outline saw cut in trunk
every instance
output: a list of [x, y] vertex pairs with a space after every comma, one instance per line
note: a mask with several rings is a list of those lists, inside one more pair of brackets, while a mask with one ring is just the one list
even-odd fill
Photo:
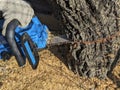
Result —
[[[120, 4], [120, 0], [48, 0], [48, 1], [53, 7], [54, 11], [54, 15], [61, 21], [64, 26], [67, 37], [67, 38], [71, 39], [74, 43], [70, 45], [67, 63], [69, 68], [73, 70], [74, 72], [79, 73], [79, 75], [87, 77], [91, 77], [106, 78], [108, 72], [111, 72], [118, 62], [119, 61], [120, 51]], [[69, 57], [72, 56], [71, 58]]]

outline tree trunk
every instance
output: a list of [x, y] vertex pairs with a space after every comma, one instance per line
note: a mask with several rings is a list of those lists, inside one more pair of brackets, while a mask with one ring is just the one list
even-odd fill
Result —
[[[53, 7], [55, 16], [62, 22], [65, 28], [66, 34], [68, 38], [75, 42], [76, 43], [71, 44], [70, 47], [70, 51], [68, 61], [68, 67], [78, 73], [82, 76], [91, 77], [106, 78], [107, 76], [108, 71], [112, 71], [114, 67], [118, 61], [119, 60], [119, 56], [120, 50], [119, 51], [120, 45], [120, 0], [48, 0], [48, 1]], [[72, 59], [70, 59], [70, 56], [72, 56]]]
[[[53, 9], [55, 17], [60, 21], [61, 21], [64, 27], [65, 32], [68, 38], [75, 42], [69, 46], [69, 52], [67, 56], [68, 58], [67, 63], [69, 68], [75, 72], [82, 76], [91, 77], [106, 78], [109, 71], [110, 72], [111, 72], [118, 62], [119, 58], [120, 50], [120, 0], [43, 0], [29, 0], [31, 3], [36, 12], [47, 13], [52, 13], [52, 9]], [[49, 3], [50, 5], [47, 4]]]

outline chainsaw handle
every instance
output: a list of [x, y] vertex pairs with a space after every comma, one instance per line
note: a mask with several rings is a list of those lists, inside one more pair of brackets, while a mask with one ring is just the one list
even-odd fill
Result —
[[16, 43], [15, 36], [15, 31], [16, 27], [20, 24], [18, 20], [15, 19], [13, 20], [9, 23], [8, 24], [6, 30], [6, 35], [5, 35], [9, 45], [12, 51], [15, 56], [16, 59], [19, 66], [23, 66], [25, 64], [25, 60], [24, 60], [20, 51], [18, 47], [18, 44]]
[[21, 37], [21, 43], [26, 56], [32, 68], [35, 69], [37, 68], [39, 61], [39, 56], [36, 45], [34, 43], [31, 39], [29, 35], [26, 33], [24, 33]]

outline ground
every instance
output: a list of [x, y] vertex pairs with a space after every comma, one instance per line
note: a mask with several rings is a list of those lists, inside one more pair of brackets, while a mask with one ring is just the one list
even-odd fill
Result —
[[[80, 77], [80, 76], [75, 74], [67, 68], [61, 60], [61, 59], [65, 60], [64, 59], [59, 49], [60, 48], [54, 47], [54, 53], [47, 49], [40, 52], [39, 51], [40, 59], [40, 60], [38, 68], [36, 70], [32, 70], [32, 69], [28, 63], [23, 67], [22, 68], [18, 67], [18, 66], [14, 57], [13, 57], [8, 61], [5, 62], [1, 61], [0, 62], [0, 90], [116, 90], [114, 89], [119, 90], [119, 88], [117, 88], [116, 84], [113, 83], [110, 79], [100, 80], [96, 78], [93, 78], [89, 79], [84, 77]], [[114, 71], [114, 74], [119, 77], [120, 69], [120, 64], [118, 64]]]

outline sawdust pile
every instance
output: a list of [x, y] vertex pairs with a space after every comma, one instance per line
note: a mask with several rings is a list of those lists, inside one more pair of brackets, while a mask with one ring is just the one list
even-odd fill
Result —
[[[80, 77], [69, 70], [67, 68], [61, 60], [62, 59], [64, 59], [59, 51], [59, 49], [57, 48], [53, 48], [57, 55], [62, 58], [59, 58], [48, 50], [44, 50], [38, 54], [40, 54], [40, 60], [38, 68], [36, 70], [32, 70], [30, 66], [27, 61], [27, 63], [26, 66], [22, 68], [19, 68], [16, 62], [14, 57], [13, 57], [8, 61], [5, 62], [1, 61], [0, 62], [0, 90], [112, 90], [117, 89], [117, 87], [110, 79], [102, 80], [98, 80], [97, 78], [93, 78], [89, 79], [82, 77]], [[119, 76], [120, 78], [120, 63], [116, 68], [114, 72], [118, 78]]]

